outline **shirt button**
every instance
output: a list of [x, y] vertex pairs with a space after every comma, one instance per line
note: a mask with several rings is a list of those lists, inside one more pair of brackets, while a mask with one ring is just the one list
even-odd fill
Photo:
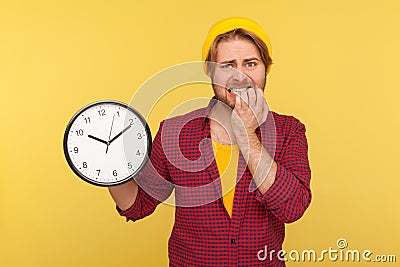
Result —
[[235, 244], [236, 242], [236, 240], [235, 239], [231, 239], [231, 244]]

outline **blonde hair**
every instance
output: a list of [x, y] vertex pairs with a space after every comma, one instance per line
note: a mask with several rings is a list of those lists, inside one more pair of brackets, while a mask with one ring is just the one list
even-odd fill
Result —
[[[217, 48], [220, 42], [231, 40], [239, 39], [248, 40], [254, 43], [258, 49], [260, 53], [261, 59], [264, 64], [266, 69], [269, 65], [273, 64], [266, 45], [257, 35], [245, 29], [241, 28], [237, 28], [233, 30], [219, 35], [214, 39], [212, 43], [207, 57], [205, 61], [208, 62], [216, 62]], [[208, 69], [212, 69], [210, 65], [211, 64], [207, 64]]]

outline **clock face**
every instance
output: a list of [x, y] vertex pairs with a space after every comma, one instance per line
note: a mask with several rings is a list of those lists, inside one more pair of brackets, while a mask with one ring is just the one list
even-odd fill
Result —
[[139, 173], [148, 161], [151, 148], [151, 134], [148, 125], [140, 114], [131, 107], [126, 104], [116, 101], [100, 101], [88, 105], [77, 112], [71, 120], [68, 125], [64, 135], [64, 151], [68, 164], [77, 175], [84, 180], [95, 185], [106, 186], [110, 186], [120, 184], [129, 180]]

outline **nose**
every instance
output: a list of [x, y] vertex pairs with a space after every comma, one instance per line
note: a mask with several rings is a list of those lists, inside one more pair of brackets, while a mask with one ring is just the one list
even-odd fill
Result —
[[232, 68], [232, 77], [231, 77], [234, 82], [241, 83], [248, 81], [249, 79], [245, 72], [244, 71], [241, 67], [235, 67], [237, 68]]

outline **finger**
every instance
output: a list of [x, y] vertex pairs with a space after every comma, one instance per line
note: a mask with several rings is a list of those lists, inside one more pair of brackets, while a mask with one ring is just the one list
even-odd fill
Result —
[[269, 112], [270, 109], [267, 101], [264, 95], [264, 93], [265, 92], [261, 91], [262, 97], [263, 95], [263, 101], [264, 99], [263, 104], [266, 111], [267, 112]]
[[265, 99], [264, 94], [264, 92], [259, 88], [256, 89], [257, 100], [264, 99]]
[[257, 88], [256, 92], [257, 96], [257, 101], [260, 106], [264, 106], [266, 104], [266, 100], [264, 94], [264, 93], [261, 89]]
[[254, 109], [256, 107], [257, 101], [257, 97], [255, 89], [251, 88], [247, 90], [247, 93], [249, 101], [249, 106]]
[[242, 104], [242, 109], [247, 110], [249, 101], [248, 99], [247, 92], [240, 92], [239, 94], [242, 101], [243, 101]]
[[239, 95], [236, 95], [235, 100], [235, 109], [241, 109], [242, 107], [242, 105], [241, 100]]
[[258, 88], [257, 91], [258, 101], [262, 109], [262, 118], [261, 122], [264, 122], [267, 118], [269, 110], [269, 107], [265, 98], [264, 93], [261, 89]]

